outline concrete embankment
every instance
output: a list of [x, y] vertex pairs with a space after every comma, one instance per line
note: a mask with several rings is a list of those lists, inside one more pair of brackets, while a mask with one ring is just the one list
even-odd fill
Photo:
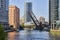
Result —
[[50, 30], [50, 32], [52, 35], [56, 35], [60, 36], [60, 30]]
[[60, 40], [60, 30], [50, 30], [50, 36], [52, 40]]

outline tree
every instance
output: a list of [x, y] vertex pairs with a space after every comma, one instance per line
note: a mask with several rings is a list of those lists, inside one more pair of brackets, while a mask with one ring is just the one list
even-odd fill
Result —
[[24, 24], [21, 24], [19, 29], [22, 30], [23, 30], [24, 26]]
[[0, 40], [5, 40], [6, 38], [6, 33], [4, 32], [4, 28], [0, 23]]
[[24, 23], [20, 25], [20, 26], [24, 28]]

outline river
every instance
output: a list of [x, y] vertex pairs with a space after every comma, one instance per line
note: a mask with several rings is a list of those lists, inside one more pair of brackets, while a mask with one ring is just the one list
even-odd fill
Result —
[[60, 40], [60, 38], [56, 38], [52, 36], [49, 32], [43, 31], [31, 30], [33, 31], [27, 30], [22, 30], [18, 32], [8, 32], [8, 36], [7, 39], [10, 40]]

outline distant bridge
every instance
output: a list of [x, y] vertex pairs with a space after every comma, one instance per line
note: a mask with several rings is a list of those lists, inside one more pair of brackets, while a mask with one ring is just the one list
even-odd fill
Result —
[[[32, 11], [29, 11], [29, 15], [32, 20], [34, 23], [36, 27], [35, 29], [38, 30], [42, 30], [43, 28], [41, 24], [43, 23], [39, 23], [39, 22], [36, 17]], [[29, 25], [29, 23], [25, 24], [28, 25]]]

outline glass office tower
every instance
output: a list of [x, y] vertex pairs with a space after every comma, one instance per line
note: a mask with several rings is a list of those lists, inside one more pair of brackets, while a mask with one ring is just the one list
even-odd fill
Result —
[[59, 6], [59, 0], [49, 0], [49, 23], [50, 25], [55, 27], [56, 25], [56, 20], [59, 20], [59, 10], [58, 12], [59, 8], [58, 10]]
[[0, 23], [2, 23], [5, 27], [8, 23], [8, 12], [9, 0], [0, 0]]
[[60, 19], [60, 0], [59, 1], [59, 21]]
[[31, 10], [32, 12], [32, 3], [30, 2], [26, 2], [25, 7], [25, 22], [31, 22], [31, 19], [29, 15], [30, 13]]

